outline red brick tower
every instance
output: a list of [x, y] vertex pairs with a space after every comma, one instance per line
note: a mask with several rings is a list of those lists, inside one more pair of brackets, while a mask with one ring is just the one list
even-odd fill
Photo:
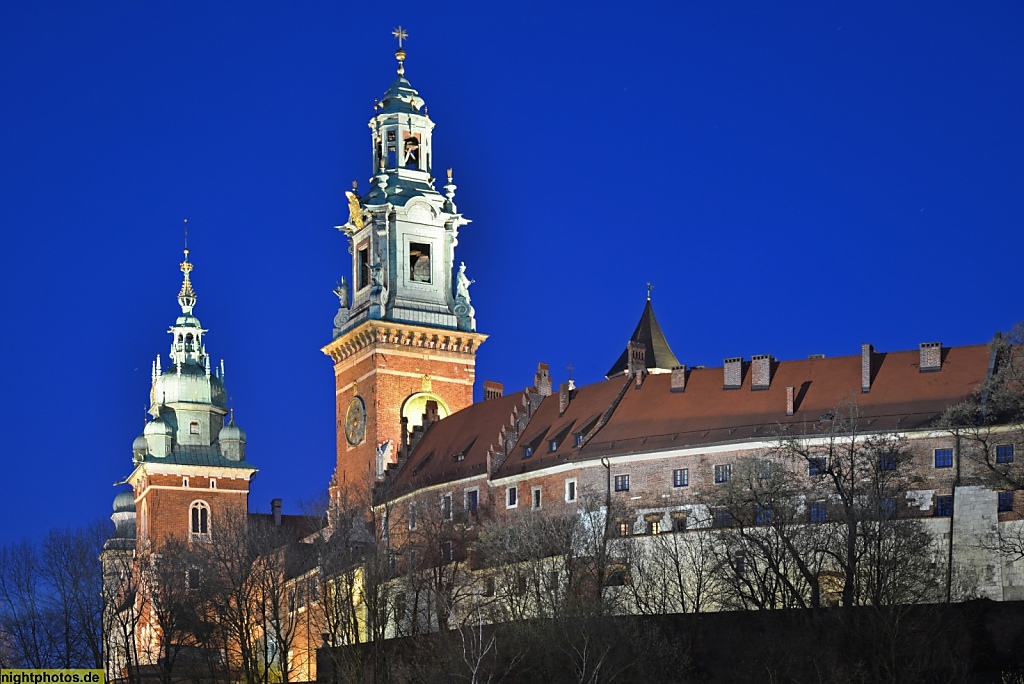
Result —
[[349, 221], [339, 228], [350, 241], [351, 266], [350, 279], [343, 278], [336, 290], [340, 305], [335, 321], [334, 340], [322, 349], [334, 361], [337, 415], [337, 466], [334, 489], [346, 483], [360, 485], [381, 477], [386, 464], [395, 460], [401, 442], [402, 419], [407, 419], [407, 430], [421, 423], [427, 401], [436, 401], [441, 418], [472, 403], [476, 350], [487, 336], [478, 334], [464, 265], [454, 261], [459, 228], [470, 222], [457, 212], [450, 168], [444, 196], [436, 191], [431, 169], [433, 125], [422, 99], [404, 76], [405, 50], [397, 50], [398, 76], [376, 107], [377, 113], [370, 122], [374, 154], [372, 188], [360, 196], [355, 183], [348, 195]]

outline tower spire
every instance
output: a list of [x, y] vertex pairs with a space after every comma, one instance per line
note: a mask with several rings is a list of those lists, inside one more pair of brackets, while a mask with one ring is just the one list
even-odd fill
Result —
[[184, 315], [191, 315], [196, 301], [196, 296], [190, 278], [190, 274], [193, 269], [193, 265], [189, 260], [187, 218], [184, 221], [184, 260], [180, 265], [180, 269], [183, 274], [183, 282], [178, 295], [178, 301]]

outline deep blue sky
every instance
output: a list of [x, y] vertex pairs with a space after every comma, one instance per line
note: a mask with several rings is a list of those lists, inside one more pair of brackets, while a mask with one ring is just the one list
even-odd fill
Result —
[[642, 309], [646, 282], [652, 280], [658, 319], [682, 363], [719, 365], [724, 357], [770, 353], [782, 359], [858, 353], [862, 341], [888, 351], [922, 343], [977, 344], [1024, 317], [1020, 281], [1024, 220], [1024, 6], [1019, 2], [598, 3], [425, 3], [122, 1], [0, 3], [0, 205], [7, 262], [0, 275], [5, 307], [0, 366], [7, 525], [0, 527], [0, 542], [108, 514], [115, 481], [130, 473], [132, 439], [142, 430], [151, 359], [167, 350], [177, 307], [182, 218], [188, 217], [198, 306], [212, 356], [225, 359], [229, 394], [249, 438], [249, 458], [260, 467], [251, 502], [260, 511], [281, 495], [289, 512], [326, 486], [335, 461], [332, 364], [318, 349], [329, 341], [336, 301], [331, 289], [346, 267], [344, 190], [371, 175], [368, 118], [394, 76], [392, 27], [409, 29], [407, 75], [431, 109], [437, 170], [454, 166], [460, 210], [474, 222], [462, 232], [457, 258], [466, 261], [480, 330], [492, 335], [478, 356], [478, 379], [502, 380], [509, 392], [530, 384], [538, 360], [550, 363], [556, 384], [570, 362], [580, 383], [597, 381], [619, 355]]

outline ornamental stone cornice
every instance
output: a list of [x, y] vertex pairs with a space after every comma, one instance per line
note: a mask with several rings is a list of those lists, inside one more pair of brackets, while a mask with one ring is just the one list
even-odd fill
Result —
[[356, 328], [340, 336], [322, 348], [322, 352], [331, 357], [335, 365], [372, 346], [387, 346], [412, 350], [437, 351], [470, 356], [475, 354], [480, 345], [487, 339], [487, 335], [474, 332], [454, 330], [446, 330], [390, 321], [369, 320]]

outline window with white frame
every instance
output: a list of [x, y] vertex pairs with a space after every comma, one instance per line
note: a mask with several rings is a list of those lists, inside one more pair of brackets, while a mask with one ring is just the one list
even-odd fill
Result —
[[517, 490], [517, 486], [511, 486], [506, 489], [506, 508], [516, 508], [518, 504]]
[[731, 477], [731, 465], [727, 464], [723, 465], [714, 465], [714, 483], [724, 483], [729, 481]]
[[209, 488], [212, 489], [216, 489], [217, 487], [217, 480], [214, 478], [210, 478], [209, 483]]
[[477, 511], [479, 504], [479, 488], [465, 489], [464, 496], [464, 503], [466, 512], [472, 513]]
[[182, 487], [184, 488], [188, 488], [189, 486], [189, 479], [187, 476], [183, 476], [182, 479]]
[[409, 504], [408, 515], [408, 529], [411, 531], [416, 531], [418, 522], [417, 517], [417, 503], [414, 501]]
[[577, 501], [578, 489], [578, 480], [575, 478], [565, 480], [565, 501], [570, 503]]
[[448, 521], [452, 519], [452, 515], [453, 511], [452, 506], [452, 493], [447, 493], [442, 495], [441, 500], [441, 514], [442, 520]]
[[210, 531], [210, 509], [208, 504], [203, 501], [194, 501], [190, 507], [190, 531], [192, 540], [207, 542], [211, 540]]
[[682, 468], [673, 470], [673, 487], [685, 487], [689, 486], [689, 477], [688, 468]]
[[542, 508], [542, 486], [534, 486], [531, 491], [532, 495], [532, 508], [538, 510]]

